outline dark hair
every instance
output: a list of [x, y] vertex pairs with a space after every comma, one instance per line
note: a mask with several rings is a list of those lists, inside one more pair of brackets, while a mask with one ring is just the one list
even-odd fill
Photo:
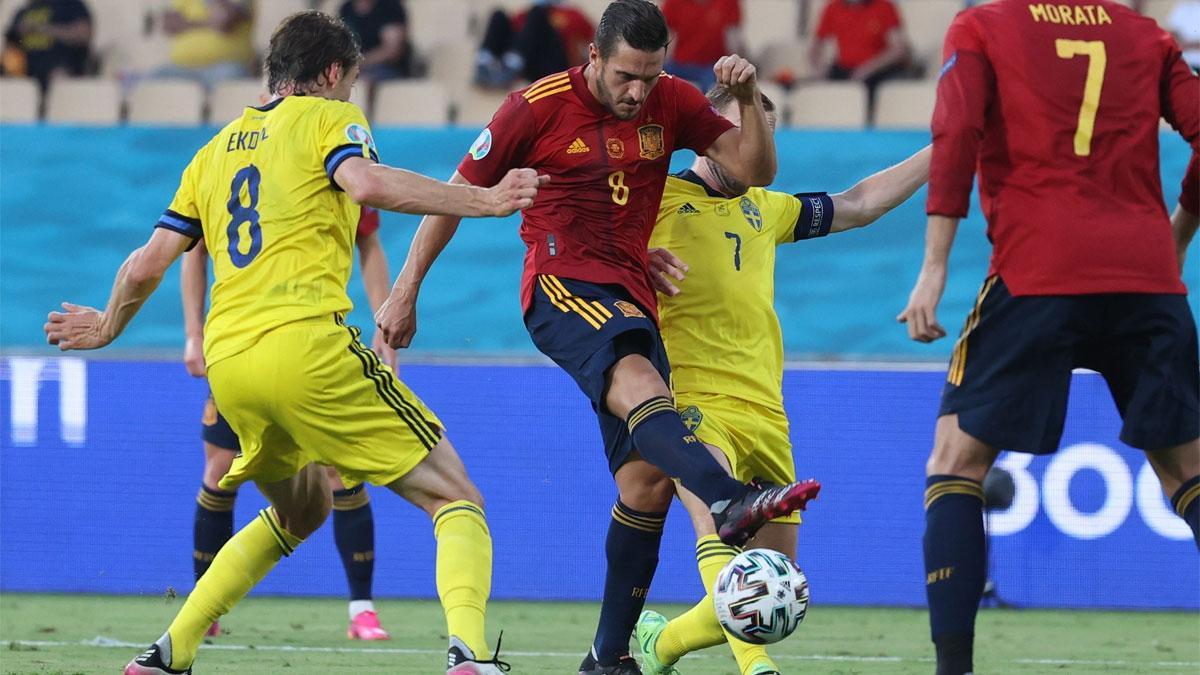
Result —
[[665, 19], [658, 6], [647, 0], [616, 0], [607, 6], [597, 26], [594, 42], [601, 58], [607, 58], [614, 52], [618, 40], [622, 40], [631, 47], [642, 51], [655, 52], [666, 48], [670, 39]]
[[362, 59], [360, 43], [356, 35], [341, 19], [316, 11], [309, 10], [295, 13], [285, 18], [275, 30], [270, 39], [265, 64], [268, 81], [268, 90], [273, 93], [290, 84], [300, 86], [318, 83], [324, 71], [331, 65], [337, 63], [349, 70]]
[[[723, 111], [730, 105], [736, 101], [736, 99], [725, 85], [716, 84], [707, 92], [706, 96], [714, 108], [719, 111]], [[775, 111], [776, 107], [773, 101], [764, 93], [760, 91], [760, 95], [763, 105], [764, 111], [769, 113]]]

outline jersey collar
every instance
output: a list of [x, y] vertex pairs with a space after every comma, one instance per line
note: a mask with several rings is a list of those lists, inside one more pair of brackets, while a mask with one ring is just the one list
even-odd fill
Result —
[[686, 169], [675, 174], [675, 177], [694, 184], [702, 188], [710, 197], [722, 199], [729, 199], [729, 197], [719, 192], [712, 189], [695, 172], [690, 169]]
[[288, 97], [284, 96], [285, 97], [280, 97], [262, 106], [247, 106], [262, 112], [267, 112], [272, 110], [283, 102]]

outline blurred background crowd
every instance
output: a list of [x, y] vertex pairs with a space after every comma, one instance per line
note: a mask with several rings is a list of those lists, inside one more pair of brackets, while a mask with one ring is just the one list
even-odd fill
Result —
[[[309, 7], [340, 15], [361, 38], [365, 62], [355, 99], [378, 124], [431, 125], [485, 123], [506, 91], [584, 61], [595, 25], [608, 0], [0, 0], [0, 23], [4, 28], [2, 65], [5, 82], [0, 121], [21, 123], [41, 119], [74, 124], [221, 124], [263, 94], [259, 66], [273, 27], [286, 14]], [[749, 56], [758, 64], [765, 90], [782, 104], [785, 125], [841, 128], [926, 126], [945, 30], [958, 10], [985, 0], [659, 0], [673, 34], [667, 70], [705, 88], [712, 83], [712, 62], [734, 51]], [[1200, 67], [1200, 0], [1120, 0], [1155, 19], [1176, 37], [1193, 67]]]

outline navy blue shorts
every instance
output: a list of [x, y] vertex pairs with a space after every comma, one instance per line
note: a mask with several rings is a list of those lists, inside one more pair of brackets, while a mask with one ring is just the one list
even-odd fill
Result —
[[1123, 420], [1121, 441], [1147, 451], [1181, 444], [1200, 437], [1200, 370], [1197, 353], [1197, 328], [1184, 294], [1103, 294], [1068, 296], [1011, 296], [1002, 279], [989, 276], [956, 344], [942, 396], [940, 415], [957, 414], [961, 430], [1000, 449], [1039, 454], [1051, 454], [1057, 449], [1063, 429], [1073, 368], [1093, 369], [1104, 377]]
[[205, 405], [204, 414], [202, 420], [202, 438], [205, 442], [226, 450], [240, 452], [240, 442], [236, 434], [217, 408], [215, 401], [210, 393]]
[[536, 280], [532, 303], [525, 316], [525, 324], [536, 347], [571, 376], [591, 402], [597, 415], [610, 470], [614, 473], [628, 459], [634, 448], [625, 422], [608, 411], [603, 402], [608, 371], [619, 359], [631, 354], [641, 354], [650, 360], [666, 382], [670, 382], [670, 368], [657, 324], [631, 297], [621, 286], [608, 284], [597, 284], [547, 275], [539, 275]]

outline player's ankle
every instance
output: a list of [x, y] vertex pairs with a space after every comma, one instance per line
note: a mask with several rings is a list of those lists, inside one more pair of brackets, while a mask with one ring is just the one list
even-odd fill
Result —
[[973, 670], [973, 634], [940, 635], [934, 639], [937, 657], [936, 675], [969, 675]]

